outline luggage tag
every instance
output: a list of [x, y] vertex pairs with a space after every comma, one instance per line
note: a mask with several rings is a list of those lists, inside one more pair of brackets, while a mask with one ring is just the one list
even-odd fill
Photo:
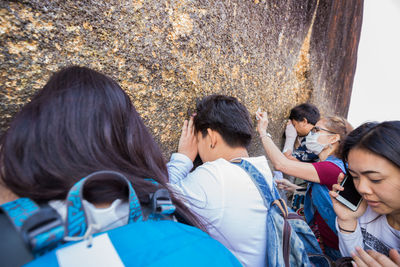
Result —
[[123, 267], [124, 265], [122, 261], [114, 247], [107, 233], [106, 233], [93, 237], [92, 243], [88, 247], [88, 242], [89, 241], [85, 240], [57, 250], [56, 253], [57, 259], [60, 267], [74, 267], [78, 266], [95, 267], [107, 267], [111, 266], [116, 267]]

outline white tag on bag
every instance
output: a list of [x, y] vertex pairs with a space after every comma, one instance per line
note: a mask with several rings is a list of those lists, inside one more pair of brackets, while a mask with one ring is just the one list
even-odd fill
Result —
[[74, 267], [78, 266], [95, 267], [107, 267], [111, 266], [116, 267], [123, 267], [124, 265], [120, 258], [111, 241], [108, 234], [103, 234], [93, 238], [90, 246], [88, 246], [88, 241], [84, 240], [77, 243], [58, 250], [56, 252], [57, 259], [60, 267]]

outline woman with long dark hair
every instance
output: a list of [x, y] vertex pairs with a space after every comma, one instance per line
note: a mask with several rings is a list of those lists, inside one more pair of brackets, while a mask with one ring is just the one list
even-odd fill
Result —
[[[53, 75], [46, 85], [29, 103], [25, 105], [12, 122], [10, 127], [1, 140], [0, 159], [2, 163], [1, 179], [5, 187], [20, 197], [30, 198], [39, 203], [65, 199], [69, 189], [80, 179], [96, 171], [103, 170], [117, 171], [127, 176], [131, 181], [140, 200], [145, 203], [149, 194], [157, 187], [145, 178], [152, 178], [165, 187], [168, 180], [166, 164], [158, 147], [146, 128], [127, 95], [114, 80], [98, 72], [84, 67], [73, 66], [62, 70]], [[126, 199], [127, 194], [120, 184], [106, 184], [93, 182], [87, 185], [86, 200], [91, 203], [101, 204], [110, 203], [117, 199]], [[201, 223], [178, 199], [174, 199], [179, 213], [193, 224], [200, 227]]]
[[[65, 222], [67, 215], [66, 198], [71, 187], [84, 177], [94, 172], [104, 170], [117, 172], [125, 176], [132, 185], [142, 207], [150, 203], [150, 196], [160, 187], [168, 190], [176, 210], [176, 217], [186, 223], [204, 230], [201, 220], [190, 211], [167, 187], [168, 175], [166, 164], [159, 149], [127, 95], [114, 80], [98, 72], [84, 67], [72, 66], [64, 69], [54, 74], [48, 82], [15, 117], [0, 143], [1, 185], [2, 204], [19, 197], [29, 198], [40, 204], [47, 203], [60, 214]], [[97, 227], [97, 233], [128, 224], [130, 207], [128, 201], [129, 186], [114, 179], [95, 179], [87, 181], [83, 193], [83, 206], [87, 216], [88, 223]]]
[[[333, 186], [333, 191], [330, 192], [337, 217], [336, 225], [339, 235], [340, 250], [344, 256], [353, 256], [358, 266], [363, 266], [373, 259], [384, 258], [383, 254], [397, 260], [397, 264], [400, 264], [400, 258], [396, 250], [400, 252], [400, 121], [388, 121], [380, 123], [369, 122], [360, 126], [348, 135], [342, 146], [342, 159], [348, 163], [348, 179], [352, 179], [356, 189], [364, 199], [358, 209], [354, 212], [341, 204], [334, 198], [338, 196], [336, 190], [343, 191], [345, 189], [338, 184]], [[360, 248], [377, 251], [368, 254]], [[344, 176], [340, 176], [339, 183], [343, 180]], [[355, 255], [356, 248], [360, 256]]]

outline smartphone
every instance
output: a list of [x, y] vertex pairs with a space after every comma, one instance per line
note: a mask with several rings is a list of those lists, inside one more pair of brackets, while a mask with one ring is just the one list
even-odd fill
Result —
[[362, 200], [362, 196], [359, 194], [354, 185], [353, 181], [354, 180], [347, 175], [346, 176], [342, 182], [341, 185], [344, 189], [343, 191], [338, 191], [338, 195], [339, 194], [336, 198], [338, 201], [353, 211], [357, 210]]

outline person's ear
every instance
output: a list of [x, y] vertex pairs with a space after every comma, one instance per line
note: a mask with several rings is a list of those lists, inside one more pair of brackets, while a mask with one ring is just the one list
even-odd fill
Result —
[[209, 128], [207, 130], [208, 135], [210, 139], [210, 148], [214, 148], [216, 146], [217, 142], [217, 132]]
[[339, 134], [335, 134], [331, 136], [331, 144], [333, 144], [340, 141], [340, 135]]

